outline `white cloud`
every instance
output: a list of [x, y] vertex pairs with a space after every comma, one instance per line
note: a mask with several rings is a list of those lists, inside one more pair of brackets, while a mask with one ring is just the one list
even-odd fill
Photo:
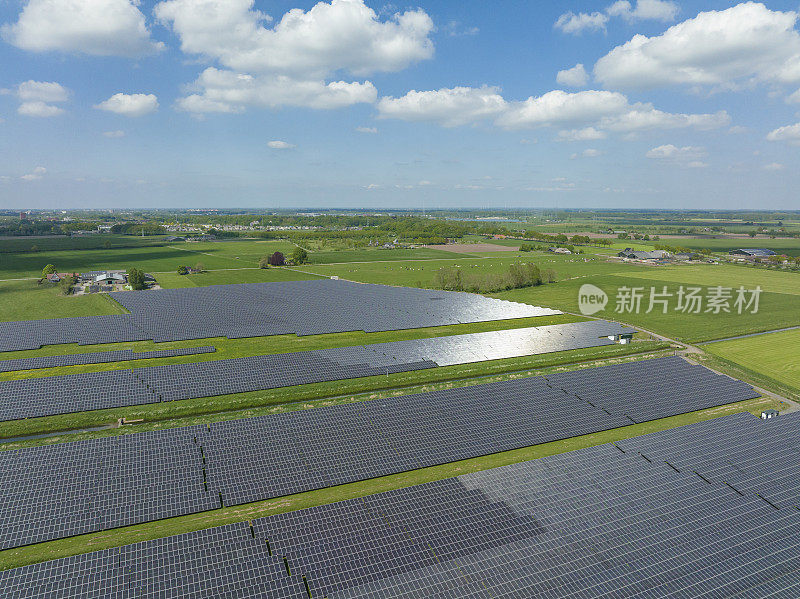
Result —
[[634, 9], [629, 1], [625, 0], [619, 0], [607, 8], [607, 14], [610, 16], [619, 16], [629, 22], [645, 20], [673, 21], [680, 10], [679, 6], [674, 2], [662, 0], [638, 0]]
[[799, 89], [793, 93], [786, 98], [786, 102], [789, 103], [800, 103], [800, 89]]
[[762, 168], [767, 171], [775, 171], [782, 170], [786, 167], [783, 164], [775, 162], [764, 165]]
[[746, 2], [722, 11], [701, 12], [695, 17], [673, 26], [661, 35], [649, 38], [643, 35], [636, 35], [628, 42], [615, 48], [595, 63], [594, 78], [607, 87], [643, 88], [670, 85], [708, 86], [720, 88], [733, 88], [739, 85], [757, 82], [779, 82], [786, 83], [800, 81], [800, 36], [794, 27], [798, 16], [795, 12], [770, 11], [761, 3]]
[[286, 13], [274, 27], [264, 27], [267, 16], [253, 9], [253, 0], [170, 0], [156, 4], [155, 13], [160, 21], [171, 26], [180, 39], [183, 52], [216, 60], [230, 69], [248, 72], [278, 72], [297, 77], [303, 74], [320, 78], [337, 70], [345, 70], [357, 75], [401, 70], [413, 63], [433, 56], [433, 44], [428, 36], [434, 30], [431, 18], [421, 9], [399, 13], [384, 21], [361, 0], [334, 0], [330, 3], [320, 2], [308, 11], [293, 9]]
[[62, 114], [66, 111], [58, 107], [39, 101], [35, 101], [33, 102], [23, 102], [17, 109], [18, 114], [25, 116], [36, 117], [40, 117], [44, 118], [57, 116]]
[[498, 88], [484, 86], [480, 88], [461, 87], [427, 91], [411, 91], [399, 98], [385, 97], [378, 102], [379, 117], [384, 118], [395, 118], [408, 121], [433, 122], [449, 127], [471, 124], [492, 118], [495, 125], [510, 130], [570, 124], [576, 128], [560, 133], [562, 139], [600, 139], [608, 131], [629, 133], [642, 130], [688, 128], [706, 130], [727, 126], [731, 119], [725, 111], [709, 114], [676, 114], [659, 111], [649, 104], [642, 103], [630, 104], [627, 97], [621, 93], [601, 90], [589, 90], [574, 92], [556, 90], [522, 101], [506, 101], [500, 94]]
[[582, 87], [586, 85], [588, 81], [588, 75], [583, 64], [580, 63], [569, 69], [562, 70], [557, 73], [556, 80], [559, 85], [570, 87]]
[[37, 101], [48, 103], [54, 103], [63, 102], [67, 100], [69, 96], [69, 91], [57, 82], [42, 82], [30, 80], [28, 81], [18, 84], [16, 94], [20, 101], [26, 102]]
[[106, 100], [94, 106], [94, 108], [130, 117], [138, 117], [155, 112], [159, 106], [156, 95], [150, 94], [132, 94], [116, 93]]
[[480, 88], [461, 87], [440, 89], [435, 91], [410, 91], [400, 98], [382, 97], [378, 104], [380, 118], [392, 118], [409, 121], [425, 121], [436, 122], [446, 127], [451, 127], [468, 124], [497, 116], [506, 109], [506, 103], [500, 94], [498, 88], [485, 86]]
[[360, 103], [374, 103], [378, 94], [372, 83], [368, 81], [363, 83], [339, 81], [327, 83], [321, 80], [296, 80], [286, 76], [256, 76], [208, 67], [191, 87], [199, 92], [178, 100], [177, 107], [182, 110], [195, 113], [217, 112], [224, 113], [242, 112], [248, 106], [272, 108], [284, 106], [301, 106], [319, 109], [333, 109]]
[[283, 150], [288, 149], [292, 149], [296, 147], [296, 145], [288, 143], [289, 142], [279, 140], [268, 141], [267, 146], [272, 149]]
[[139, 0], [29, 0], [22, 11], [16, 24], [2, 26], [2, 37], [13, 45], [25, 50], [40, 52], [47, 51], [57, 51], [81, 53], [100, 56], [123, 56], [134, 57], [156, 52], [163, 48], [163, 43], [151, 41], [144, 16], [137, 7]]
[[560, 30], [565, 33], [575, 34], [579, 34], [586, 30], [604, 30], [609, 19], [607, 15], [599, 12], [595, 12], [590, 14], [584, 13], [580, 13], [576, 14], [570, 11], [559, 16], [553, 27]]
[[497, 120], [499, 125], [510, 129], [548, 125], [569, 122], [593, 122], [603, 117], [622, 113], [629, 106], [626, 96], [617, 92], [589, 90], [573, 93], [565, 92], [561, 90], [554, 90], [537, 97], [531, 97], [524, 101], [511, 103], [508, 110]]
[[103, 136], [104, 136], [108, 138], [121, 138], [125, 136], [125, 132], [121, 130], [114, 130], [110, 131], [107, 131], [103, 132]]
[[598, 130], [593, 127], [585, 127], [587, 128], [580, 129], [562, 130], [558, 132], [558, 141], [567, 141], [571, 142], [576, 141], [583, 141], [598, 140], [606, 138], [607, 134], [603, 131]]
[[46, 168], [41, 166], [36, 166], [32, 172], [21, 176], [20, 179], [27, 181], [34, 181], [42, 178], [45, 173], [47, 172]]
[[671, 144], [654, 147], [645, 154], [647, 158], [661, 161], [661, 162], [674, 164], [691, 168], [703, 168], [708, 165], [700, 160], [708, 155], [704, 148], [695, 146], [691, 146], [677, 147]]
[[374, 134], [378, 133], [378, 129], [375, 127], [371, 127], [359, 126], [354, 130], [361, 133]]
[[372, 82], [327, 81], [336, 74], [349, 73], [357, 77], [377, 72], [395, 72], [433, 56], [433, 43], [429, 37], [434, 28], [431, 18], [422, 9], [410, 10], [383, 20], [361, 0], [333, 0], [329, 3], [320, 2], [307, 11], [292, 8], [273, 26], [266, 26], [272, 19], [253, 8], [253, 0], [168, 0], [155, 6], [155, 14], [162, 23], [170, 25], [180, 39], [182, 50], [206, 61], [217, 62], [225, 68], [210, 67], [203, 72], [193, 86], [196, 93], [177, 101], [180, 109], [193, 112], [240, 112], [248, 106], [266, 107], [297, 106], [327, 109], [376, 100], [377, 93]]
[[601, 156], [602, 152], [596, 149], [588, 148], [579, 153], [574, 153], [571, 155], [571, 159], [575, 159], [583, 157], [586, 158], [591, 158]]
[[770, 141], [784, 141], [794, 145], [800, 145], [800, 123], [795, 123], [797, 124], [784, 126], [776, 129], [767, 134], [766, 139]]

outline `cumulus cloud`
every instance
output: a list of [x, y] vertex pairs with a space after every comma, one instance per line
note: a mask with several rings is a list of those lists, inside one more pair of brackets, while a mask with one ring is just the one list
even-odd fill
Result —
[[571, 159], [575, 159], [583, 157], [584, 158], [591, 158], [596, 157], [602, 155], [602, 152], [596, 149], [588, 148], [579, 153], [574, 153], [571, 155]]
[[17, 97], [20, 102], [17, 112], [21, 115], [35, 117], [52, 117], [65, 113], [63, 109], [52, 104], [68, 101], [70, 91], [56, 82], [45, 82], [30, 80], [19, 84], [12, 90], [4, 90], [4, 93], [11, 93]]
[[703, 168], [708, 165], [700, 159], [707, 157], [707, 153], [703, 147], [691, 146], [678, 147], [671, 144], [654, 147], [645, 154], [647, 158], [690, 168]]
[[508, 107], [500, 94], [499, 88], [485, 86], [480, 88], [462, 87], [448, 88], [432, 91], [410, 91], [400, 98], [382, 97], [378, 104], [380, 118], [392, 118], [409, 121], [419, 121], [436, 122], [446, 127], [451, 127], [473, 123], [498, 116]]
[[800, 103], [800, 89], [799, 89], [793, 93], [786, 98], [786, 102], [789, 103]]
[[607, 137], [607, 134], [603, 131], [598, 130], [593, 127], [585, 127], [587, 128], [580, 129], [562, 130], [558, 132], [557, 141], [567, 141], [571, 142], [576, 141], [586, 141], [603, 139]]
[[371, 82], [328, 81], [335, 74], [348, 73], [359, 78], [372, 73], [399, 71], [418, 61], [432, 58], [434, 49], [430, 36], [434, 28], [431, 18], [422, 9], [410, 10], [382, 19], [361, 0], [334, 0], [318, 3], [309, 10], [291, 9], [273, 27], [268, 16], [253, 9], [253, 0], [168, 0], [155, 6], [155, 14], [162, 23], [171, 27], [180, 40], [182, 51], [219, 64], [222, 68], [212, 67], [203, 72], [194, 85], [196, 93], [179, 102], [179, 108], [196, 112], [239, 112], [249, 106], [278, 106], [285, 105], [332, 108], [363, 102], [374, 102], [377, 95]]
[[47, 169], [41, 166], [36, 166], [31, 173], [25, 174], [19, 178], [25, 181], [34, 181], [42, 178], [45, 173], [46, 175]]
[[630, 22], [644, 20], [674, 21], [680, 9], [676, 3], [670, 1], [660, 0], [638, 0], [634, 8], [628, 0], [618, 0], [608, 7], [606, 12], [610, 16], [618, 16]]
[[129, 117], [138, 117], [155, 112], [159, 106], [156, 95], [150, 94], [132, 94], [116, 93], [106, 100], [94, 106], [97, 109]]
[[272, 149], [281, 150], [292, 149], [296, 147], [296, 145], [288, 143], [289, 142], [279, 140], [268, 141], [267, 146]]
[[4, 39], [15, 46], [25, 50], [38, 52], [49, 51], [59, 51], [100, 56], [116, 56], [137, 57], [159, 51], [164, 47], [162, 43], [152, 41], [145, 23], [145, 17], [138, 8], [139, 0], [29, 0], [22, 10], [16, 23], [3, 26], [0, 31]]
[[125, 136], [125, 132], [121, 130], [114, 130], [110, 131], [107, 131], [103, 132], [103, 136], [104, 136], [108, 138], [121, 138]]
[[716, 88], [734, 88], [740, 85], [756, 82], [787, 83], [800, 81], [800, 36], [794, 28], [798, 13], [770, 10], [760, 3], [746, 2], [725, 10], [702, 12], [696, 16], [671, 27], [661, 35], [653, 37], [637, 35], [598, 60], [594, 67], [594, 78], [608, 88], [644, 88], [671, 85], [708, 86]]
[[411, 91], [399, 98], [385, 97], [378, 102], [379, 118], [394, 118], [409, 121], [434, 122], [449, 128], [490, 120], [494, 125], [510, 130], [554, 126], [568, 126], [561, 135], [562, 139], [599, 139], [608, 131], [624, 132], [628, 133], [642, 130], [691, 128], [700, 130], [715, 129], [730, 124], [730, 117], [725, 111], [709, 114], [679, 114], [663, 112], [646, 103], [630, 103], [623, 93], [600, 90], [588, 90], [577, 92], [554, 90], [537, 97], [531, 97], [523, 101], [506, 101], [498, 88], [485, 86], [480, 88], [461, 87], [427, 91]]
[[767, 171], [775, 171], [782, 170], [786, 167], [783, 164], [775, 162], [764, 165], [762, 168]]
[[358, 132], [363, 133], [374, 134], [378, 133], [378, 129], [375, 127], [371, 127], [359, 126], [354, 129]]
[[680, 9], [676, 3], [665, 0], [636, 0], [635, 8], [628, 0], [618, 0], [608, 7], [605, 12], [582, 13], [566, 12], [559, 16], [554, 27], [565, 33], [574, 34], [579, 34], [585, 31], [605, 31], [611, 17], [621, 17], [629, 22], [648, 20], [673, 21]]
[[333, 109], [360, 103], [374, 103], [377, 97], [377, 91], [371, 82], [353, 82], [337, 81], [326, 83], [321, 80], [297, 80], [287, 76], [261, 77], [208, 67], [200, 76], [191, 87], [199, 92], [178, 100], [177, 107], [181, 110], [196, 113], [216, 112], [223, 113], [242, 112], [248, 106], [275, 108], [283, 106], [300, 106], [318, 109]]
[[586, 85], [588, 81], [588, 75], [583, 64], [580, 63], [569, 69], [562, 70], [557, 73], [556, 80], [559, 85], [570, 87], [582, 87]]
[[784, 126], [776, 129], [768, 133], [766, 139], [770, 141], [783, 141], [795, 145], [800, 145], [800, 123], [795, 123], [797, 124]]
[[595, 12], [590, 14], [584, 13], [580, 13], [576, 14], [570, 11], [559, 16], [553, 27], [560, 30], [565, 33], [574, 34], [579, 34], [588, 30], [590, 31], [605, 30], [609, 18], [606, 14], [599, 12]]
[[35, 101], [33, 102], [24, 102], [20, 104], [17, 110], [18, 114], [25, 116], [46, 118], [60, 115], [65, 112], [62, 108], [39, 101]]

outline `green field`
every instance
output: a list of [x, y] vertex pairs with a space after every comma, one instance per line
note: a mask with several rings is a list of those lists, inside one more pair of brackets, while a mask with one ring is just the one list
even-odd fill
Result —
[[124, 313], [122, 307], [104, 294], [81, 296], [63, 296], [58, 287], [47, 284], [40, 285], [34, 280], [0, 282], [0, 322], [7, 321], [86, 316]]
[[724, 264], [706, 264], [690, 265], [683, 265], [651, 267], [648, 271], [635, 273], [619, 268], [620, 274], [624, 272], [626, 276], [656, 279], [678, 283], [708, 286], [722, 286], [736, 288], [742, 285], [747, 289], [752, 289], [759, 285], [765, 291], [786, 294], [800, 295], [800, 273], [776, 271], [753, 267]]
[[728, 360], [792, 388], [796, 394], [800, 395], [800, 329], [796, 329], [744, 338], [718, 342], [704, 345], [703, 349], [714, 355]]

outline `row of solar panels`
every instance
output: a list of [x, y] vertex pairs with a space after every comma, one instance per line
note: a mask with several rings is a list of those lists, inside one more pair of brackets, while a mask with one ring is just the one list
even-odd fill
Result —
[[183, 348], [135, 352], [129, 349], [76, 354], [45, 356], [4, 360], [0, 361], [0, 372], [6, 372], [47, 368], [128, 361], [182, 356], [199, 354], [212, 353], [216, 351], [215, 346], [202, 346], [191, 348]]
[[[361, 599], [455, 598], [708, 598], [713, 597], [792, 598], [800, 595], [800, 478], [796, 478], [793, 498], [777, 509], [765, 501], [775, 483], [764, 467], [755, 491], [744, 493], [699, 471], [674, 467], [674, 463], [699, 458], [704, 447], [713, 454], [705, 468], [725, 465], [747, 472], [750, 461], [770, 462], [774, 451], [793, 447], [792, 463], [797, 463], [798, 413], [765, 423], [744, 413], [698, 425], [647, 435], [613, 445], [605, 445], [323, 506], [52, 561], [0, 572], [0, 587], [17, 599], [113, 597], [180, 599], [204, 597]], [[645, 460], [635, 451], [644, 447], [650, 452]]]
[[11, 420], [159, 402], [263, 390], [288, 386], [381, 375], [491, 359], [515, 357], [611, 344], [607, 336], [634, 330], [604, 320], [546, 326], [370, 345], [142, 368], [25, 379], [0, 382], [0, 390], [6, 399], [0, 406], [0, 420]]
[[[546, 377], [533, 377], [232, 421], [18, 450], [0, 453], [0, 548], [8, 548], [72, 535], [212, 509], [223, 505], [235, 505], [342, 484], [624, 426], [633, 422], [626, 414], [597, 407], [571, 394], [567, 372], [554, 387]], [[649, 370], [664, 374], [639, 387], [629, 383], [630, 405], [649, 405], [653, 386], [671, 390], [671, 396], [656, 399], [660, 417], [696, 410], [699, 400], [694, 389], [712, 379], [724, 384], [732, 380], [675, 357], [647, 361]], [[718, 405], [757, 396], [753, 389], [743, 383], [735, 383]], [[607, 368], [590, 369], [601, 380]], [[587, 370], [571, 374], [584, 381]], [[640, 366], [633, 363], [622, 367], [634, 371]]]
[[335, 280], [315, 280], [214, 286], [195, 288], [122, 292], [113, 295], [131, 314], [0, 323], [0, 351], [36, 349], [44, 345], [75, 343], [83, 345], [145, 340], [170, 341], [219, 337], [237, 338], [287, 334], [307, 335], [354, 331], [384, 331], [561, 314], [557, 311], [473, 294], [354, 283]]

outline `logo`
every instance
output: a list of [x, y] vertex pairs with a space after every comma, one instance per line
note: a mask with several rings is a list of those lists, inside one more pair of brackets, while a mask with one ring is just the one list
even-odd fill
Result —
[[608, 296], [603, 290], [592, 284], [585, 284], [580, 287], [578, 300], [579, 309], [582, 314], [587, 316], [592, 315], [604, 309], [608, 302]]

